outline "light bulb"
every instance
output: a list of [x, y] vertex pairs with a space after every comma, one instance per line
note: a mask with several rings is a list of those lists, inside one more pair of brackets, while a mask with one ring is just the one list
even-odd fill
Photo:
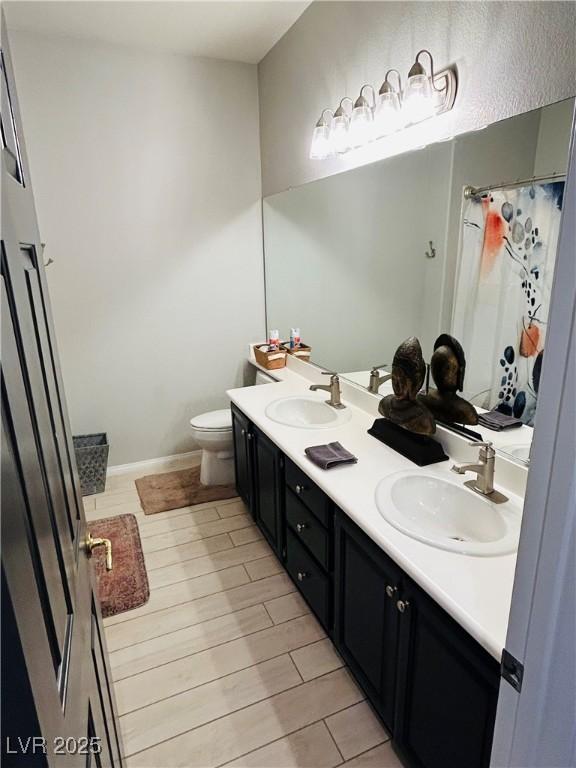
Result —
[[350, 143], [352, 147], [361, 147], [374, 139], [373, 128], [373, 111], [364, 98], [361, 95], [355, 103], [352, 113], [350, 127]]
[[404, 96], [404, 112], [408, 123], [417, 123], [431, 116], [434, 111], [434, 101], [430, 84], [429, 79], [426, 75], [414, 75], [408, 79], [407, 87]]
[[[404, 127], [405, 123], [401, 105], [400, 93], [401, 89], [401, 80], [399, 72], [394, 69], [390, 69], [386, 74], [384, 82], [380, 88], [376, 102], [374, 112], [374, 134], [376, 139], [390, 134]], [[398, 82], [395, 88], [389, 80], [389, 76], [393, 73], [397, 76]]]
[[431, 79], [426, 73], [422, 65], [419, 61], [419, 57], [422, 53], [426, 53], [430, 56], [431, 68], [433, 73], [433, 63], [431, 54], [427, 51], [423, 50], [418, 53], [415, 62], [409, 72], [406, 88], [403, 95], [403, 109], [405, 118], [407, 123], [417, 123], [433, 115], [435, 110], [435, 99]]
[[309, 155], [310, 159], [325, 159], [329, 157], [333, 154], [332, 143], [330, 139], [330, 126], [323, 121], [319, 122], [314, 129], [313, 134], [310, 151]]
[[334, 115], [331, 125], [330, 134], [330, 140], [333, 151], [340, 154], [347, 152], [350, 148], [350, 141], [349, 130], [350, 120], [345, 112], [341, 102]]
[[394, 132], [402, 128], [404, 123], [399, 96], [396, 92], [389, 91], [380, 94], [377, 101], [374, 117], [374, 132], [376, 137], [384, 136]]

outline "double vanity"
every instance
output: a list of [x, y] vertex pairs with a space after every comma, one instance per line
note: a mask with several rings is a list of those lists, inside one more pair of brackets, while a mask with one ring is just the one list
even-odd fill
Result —
[[[506, 633], [522, 507], [522, 476], [497, 458], [496, 486], [507, 499], [497, 505], [464, 485], [466, 479], [449, 471], [454, 462], [476, 460], [479, 453], [462, 438], [447, 434], [440, 438], [451, 460], [421, 469], [367, 433], [377, 414], [377, 398], [349, 384], [343, 384], [341, 410], [326, 403], [327, 391], [309, 391], [327, 383], [318, 368], [292, 360], [286, 368], [274, 372], [277, 383], [231, 390], [237, 488], [263, 534], [345, 660], [393, 738], [394, 746], [407, 765], [423, 768], [472, 768], [489, 765], [500, 673], [500, 661]], [[338, 441], [358, 458], [358, 463], [322, 470], [306, 457], [305, 447]]]

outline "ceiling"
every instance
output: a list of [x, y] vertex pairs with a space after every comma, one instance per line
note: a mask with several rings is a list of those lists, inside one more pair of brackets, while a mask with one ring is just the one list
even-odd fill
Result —
[[299, 17], [310, 3], [287, 0], [211, 0], [98, 0], [94, 1], [26, 0], [10, 0], [3, 3], [9, 29], [54, 34], [206, 57], [253, 63], [258, 63]]

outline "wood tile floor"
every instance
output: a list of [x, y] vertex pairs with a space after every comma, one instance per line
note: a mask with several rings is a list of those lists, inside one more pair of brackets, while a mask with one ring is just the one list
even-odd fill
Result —
[[251, 768], [334, 768], [402, 768], [390, 745], [388, 734], [376, 719], [347, 669], [238, 499], [195, 506], [149, 516], [142, 513], [134, 483], [137, 474], [110, 477], [105, 494], [84, 498], [87, 519], [127, 513], [137, 515], [152, 593], [147, 605], [104, 621], [119, 712], [127, 768], [188, 768], [216, 766]]

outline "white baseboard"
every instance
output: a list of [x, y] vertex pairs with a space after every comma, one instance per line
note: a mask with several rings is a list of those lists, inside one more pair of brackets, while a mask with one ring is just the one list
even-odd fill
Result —
[[200, 458], [202, 451], [199, 449], [194, 451], [168, 456], [151, 459], [127, 464], [111, 466], [107, 471], [107, 476], [110, 477], [127, 473], [140, 472], [145, 473], [151, 471], [158, 471], [164, 469], [177, 469], [179, 465], [187, 466], [192, 458]]

